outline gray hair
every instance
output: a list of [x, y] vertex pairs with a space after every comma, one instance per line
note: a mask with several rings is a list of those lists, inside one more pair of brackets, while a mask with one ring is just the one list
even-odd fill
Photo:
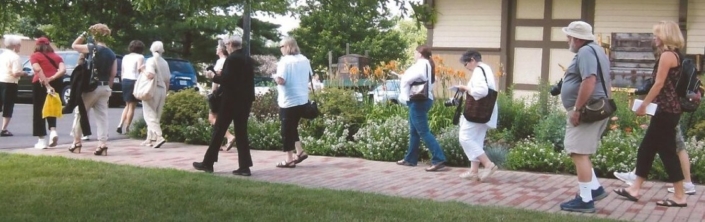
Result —
[[301, 53], [300, 50], [300, 49], [296, 41], [293, 37], [285, 37], [281, 42], [279, 46], [282, 48], [284, 48], [283, 54], [286, 55], [296, 55]]
[[226, 45], [230, 44], [231, 46], [238, 47], [242, 46], [242, 41], [243, 43], [242, 37], [238, 35], [230, 35], [232, 36], [227, 36], [224, 38], [223, 39], [223, 43]]
[[5, 35], [4, 38], [4, 46], [7, 48], [9, 48], [13, 46], [20, 45], [22, 40], [22, 39], [20, 36], [16, 35]]
[[150, 49], [151, 52], [163, 53], [164, 51], [164, 47], [162, 42], [160, 41], [154, 41], [151, 46]]
[[478, 51], [474, 50], [469, 50], [462, 54], [460, 61], [462, 63], [470, 62], [472, 60], [476, 60], [474, 61], [481, 62], [482, 60], [481, 55]]

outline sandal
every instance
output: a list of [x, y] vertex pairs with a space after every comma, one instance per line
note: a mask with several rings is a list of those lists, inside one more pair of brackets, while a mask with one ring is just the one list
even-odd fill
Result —
[[657, 200], [656, 205], [660, 206], [671, 207], [687, 207], [687, 203], [679, 204], [674, 201], [670, 199], [663, 199], [665, 200], [658, 201]]
[[498, 167], [499, 166], [495, 165], [489, 169], [487, 169], [481, 176], [480, 174], [479, 180], [482, 181], [486, 181], [497, 169], [498, 171]]
[[308, 156], [305, 152], [301, 152], [301, 153], [297, 155], [297, 157], [293, 162], [297, 164], [302, 162], [303, 161], [308, 158]]
[[230, 151], [233, 148], [235, 140], [233, 137], [233, 139], [228, 141], [226, 145], [226, 151]]
[[286, 161], [283, 161], [279, 162], [276, 166], [276, 167], [283, 168], [295, 168], [296, 166], [296, 165], [295, 161], [288, 162]]
[[397, 165], [408, 166], [416, 166], [410, 163], [405, 161], [405, 160], [401, 160], [396, 162]]
[[440, 170], [445, 168], [445, 167], [444, 163], [438, 163], [440, 164], [432, 165], [431, 167], [424, 169], [428, 172], [435, 172], [440, 171]]
[[638, 201], [638, 198], [633, 196], [624, 188], [619, 188], [621, 189], [615, 189], [614, 192], [619, 195], [626, 198], [627, 199], [631, 201], [636, 202]]
[[2, 130], [0, 133], [0, 136], [3, 137], [9, 137], [14, 135], [10, 132], [11, 131], [6, 130]]

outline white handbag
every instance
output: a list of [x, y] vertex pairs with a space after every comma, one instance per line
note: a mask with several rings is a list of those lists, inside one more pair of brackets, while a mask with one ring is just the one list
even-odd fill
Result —
[[[133, 94], [134, 97], [140, 100], [148, 100], [152, 98], [154, 93], [154, 91], [156, 88], [156, 83], [155, 78], [159, 78], [157, 73], [155, 73], [155, 77], [152, 79], [147, 78], [146, 73], [141, 73], [138, 77], [135, 83]], [[154, 71], [158, 72], [158, 70]]]

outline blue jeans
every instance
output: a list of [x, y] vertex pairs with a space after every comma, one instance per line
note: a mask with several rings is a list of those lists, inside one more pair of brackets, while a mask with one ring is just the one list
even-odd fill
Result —
[[422, 139], [430, 151], [432, 156], [431, 163], [434, 165], [445, 162], [446, 160], [444, 153], [435, 137], [431, 134], [428, 121], [428, 114], [433, 104], [433, 100], [428, 100], [422, 101], [408, 101], [407, 104], [409, 108], [409, 118], [410, 136], [409, 147], [406, 155], [404, 161], [412, 165], [416, 165], [419, 158], [419, 154], [420, 140]]

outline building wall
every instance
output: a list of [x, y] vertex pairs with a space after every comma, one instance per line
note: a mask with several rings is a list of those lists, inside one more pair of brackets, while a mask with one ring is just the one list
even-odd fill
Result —
[[433, 47], [456, 47], [489, 48], [500, 48], [501, 32], [501, 1], [497, 0], [488, 1], [484, 0], [436, 0], [434, 4], [439, 13], [438, 20], [433, 29]]
[[687, 54], [705, 54], [705, 0], [688, 0], [688, 7], [687, 40]]
[[677, 22], [679, 13], [679, 0], [595, 0], [595, 16], [594, 33], [601, 36], [605, 42], [611, 34], [615, 32], [640, 33], [651, 33], [654, 24], [664, 20], [668, 20]]
[[[461, 84], [467, 84], [467, 81], [471, 78], [471, 73], [458, 61], [464, 51], [455, 50], [453, 51], [448, 50], [444, 51], [443, 50], [433, 51], [434, 56], [438, 56], [443, 60], [444, 66], [452, 68], [455, 70], [460, 70], [465, 72], [466, 76], [465, 82]], [[494, 76], [497, 84], [499, 84], [504, 78], [504, 76], [499, 76], [503, 73], [500, 70], [500, 56], [498, 52], [480, 52], [482, 55], [482, 60], [491, 67]], [[448, 98], [452, 96], [449, 91], [448, 88], [454, 85], [458, 85], [458, 82], [437, 82], [434, 88], [434, 96], [441, 98]]]

